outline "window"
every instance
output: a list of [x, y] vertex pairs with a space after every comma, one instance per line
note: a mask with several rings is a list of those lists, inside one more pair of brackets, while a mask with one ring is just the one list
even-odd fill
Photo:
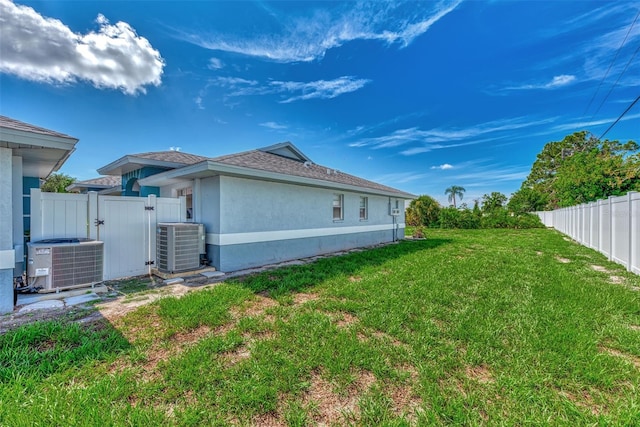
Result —
[[363, 221], [368, 219], [368, 197], [364, 197], [360, 196], [359, 218], [362, 222]]
[[334, 221], [339, 220], [343, 220], [343, 210], [344, 198], [343, 194], [334, 194], [333, 199], [333, 219]]

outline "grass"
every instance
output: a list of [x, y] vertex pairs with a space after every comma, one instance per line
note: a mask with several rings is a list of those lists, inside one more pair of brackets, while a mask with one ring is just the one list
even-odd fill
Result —
[[163, 298], [108, 324], [86, 328], [74, 324], [46, 323], [26, 326], [0, 337], [0, 425], [283, 425], [300, 426], [320, 423], [342, 425], [640, 425], [640, 292], [640, 277], [627, 273], [622, 267], [550, 230], [427, 230], [427, 240], [408, 242], [258, 274], [191, 293], [181, 298]]

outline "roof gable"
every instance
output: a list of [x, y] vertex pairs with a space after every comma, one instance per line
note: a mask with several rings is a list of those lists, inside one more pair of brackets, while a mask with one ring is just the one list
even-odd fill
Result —
[[178, 151], [171, 150], [169, 151], [149, 152], [129, 155], [124, 156], [117, 160], [99, 169], [98, 173], [104, 175], [121, 175], [134, 170], [147, 166], [157, 167], [167, 169], [173, 169], [201, 162], [208, 159], [206, 157]]
[[281, 143], [258, 149], [260, 151], [302, 162], [311, 162], [311, 160], [291, 142], [284, 142]]

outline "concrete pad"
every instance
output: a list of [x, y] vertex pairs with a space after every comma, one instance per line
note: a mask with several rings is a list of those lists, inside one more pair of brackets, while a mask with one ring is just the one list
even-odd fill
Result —
[[220, 271], [205, 271], [207, 272], [202, 272], [201, 275], [206, 277], [209, 278], [220, 277], [225, 276], [225, 273]]
[[170, 279], [164, 280], [164, 284], [168, 285], [179, 284], [184, 282], [184, 279], [182, 278], [172, 278], [174, 279]]
[[26, 305], [19, 310], [20, 313], [27, 312], [44, 309], [57, 309], [64, 308], [64, 302], [60, 300], [45, 300], [41, 301]]
[[73, 306], [101, 299], [97, 294], [93, 293], [88, 293], [90, 294], [86, 294], [69, 297], [64, 299], [66, 306]]

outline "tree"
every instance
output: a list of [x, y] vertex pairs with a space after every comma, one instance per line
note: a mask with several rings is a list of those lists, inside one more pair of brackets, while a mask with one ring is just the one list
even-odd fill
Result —
[[462, 200], [464, 192], [466, 191], [464, 187], [454, 185], [450, 187], [445, 190], [445, 195], [448, 195], [448, 201], [453, 204], [454, 208], [456, 207], [456, 196], [458, 196], [460, 200]]
[[516, 214], [526, 213], [540, 211], [544, 210], [548, 200], [545, 194], [528, 187], [523, 186], [519, 190], [512, 194], [507, 206], [508, 210]]
[[482, 212], [492, 212], [502, 208], [507, 201], [507, 197], [503, 194], [499, 192], [493, 192], [490, 194], [484, 194], [482, 198]]
[[406, 221], [409, 226], [432, 226], [436, 224], [438, 220], [441, 207], [439, 203], [433, 198], [427, 195], [421, 195], [416, 199], [412, 200], [406, 212]]
[[585, 130], [567, 136], [561, 141], [548, 142], [538, 155], [529, 175], [522, 185], [521, 190], [525, 188], [530, 190], [525, 196], [531, 202], [546, 200], [545, 209], [549, 210], [625, 193], [629, 191], [640, 189], [640, 159], [636, 153], [640, 147], [633, 140], [626, 143], [606, 140], [601, 141]]
[[66, 188], [77, 180], [63, 173], [54, 173], [50, 175], [42, 186], [41, 190], [45, 192], [65, 193], [67, 192]]

